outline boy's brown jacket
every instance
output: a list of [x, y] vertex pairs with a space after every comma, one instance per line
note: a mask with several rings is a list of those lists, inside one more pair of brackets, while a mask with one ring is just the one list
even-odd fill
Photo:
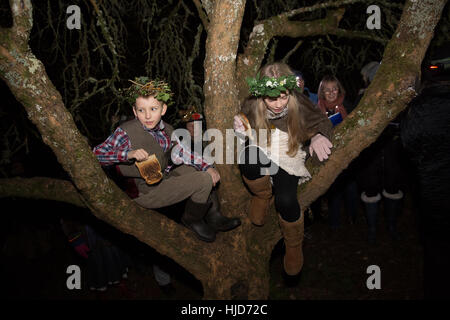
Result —
[[[133, 119], [122, 124], [120, 126], [127, 134], [130, 140], [133, 150], [144, 149], [149, 155], [154, 154], [157, 158], [163, 172], [167, 166], [168, 166], [172, 148], [170, 148], [165, 152], [156, 140], [148, 133], [137, 119]], [[134, 178], [138, 190], [148, 190], [147, 186], [138, 169], [135, 164], [130, 162], [131, 163], [122, 163], [118, 165], [122, 176]], [[173, 127], [165, 122], [164, 123], [164, 131], [170, 138], [173, 131]]]

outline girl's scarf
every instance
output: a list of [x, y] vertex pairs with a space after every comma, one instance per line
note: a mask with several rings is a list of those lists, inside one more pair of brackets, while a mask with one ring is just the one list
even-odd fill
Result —
[[347, 116], [347, 113], [343, 103], [345, 95], [343, 95], [336, 97], [338, 98], [331, 102], [329, 102], [324, 99], [320, 99], [319, 97], [318, 105], [321, 111], [326, 115], [332, 115], [335, 113], [340, 112], [343, 119]]
[[283, 117], [287, 115], [288, 113], [288, 107], [286, 106], [280, 113], [276, 113], [274, 112], [268, 108], [265, 109], [267, 110], [266, 115], [267, 119], [272, 120], [278, 119]]

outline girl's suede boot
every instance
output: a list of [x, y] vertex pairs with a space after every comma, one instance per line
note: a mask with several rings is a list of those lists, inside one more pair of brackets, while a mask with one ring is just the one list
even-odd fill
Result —
[[288, 275], [293, 276], [297, 275], [301, 270], [303, 266], [303, 252], [302, 247], [304, 235], [304, 214], [301, 214], [301, 216], [297, 221], [291, 222], [285, 221], [279, 214], [279, 221], [282, 233], [284, 238], [285, 250], [286, 250], [285, 255], [283, 259], [284, 270]]
[[272, 185], [270, 181], [270, 176], [267, 175], [257, 179], [253, 180], [246, 179], [243, 175], [243, 179], [252, 193], [251, 203], [249, 213], [249, 217], [252, 223], [258, 226], [264, 225], [266, 216], [268, 215], [270, 204], [273, 197], [272, 192]]

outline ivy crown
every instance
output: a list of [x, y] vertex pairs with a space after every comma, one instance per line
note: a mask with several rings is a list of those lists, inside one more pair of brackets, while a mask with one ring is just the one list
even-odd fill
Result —
[[158, 100], [170, 106], [173, 102], [171, 99], [173, 95], [169, 85], [165, 82], [161, 80], [150, 80], [148, 77], [143, 76], [137, 77], [133, 80], [128, 80], [132, 83], [131, 86], [125, 89], [119, 90], [126, 101], [131, 104], [134, 105], [138, 97], [145, 97], [154, 96]]
[[300, 90], [297, 84], [297, 76], [293, 75], [282, 76], [278, 78], [264, 76], [261, 79], [259, 73], [256, 78], [246, 78], [247, 83], [249, 87], [250, 94], [256, 97], [270, 97], [275, 98], [281, 95], [282, 92], [286, 92], [288, 90]]

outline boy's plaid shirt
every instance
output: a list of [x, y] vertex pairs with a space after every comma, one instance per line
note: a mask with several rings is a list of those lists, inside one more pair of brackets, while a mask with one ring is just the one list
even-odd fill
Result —
[[[128, 161], [127, 153], [132, 150], [131, 143], [127, 134], [124, 130], [118, 127], [103, 143], [95, 147], [93, 151], [102, 166], [110, 165]], [[212, 166], [206, 162], [204, 160], [201, 155], [189, 150], [189, 148], [184, 148], [177, 137], [176, 144], [172, 150], [171, 155], [173, 163], [178, 164], [184, 163], [193, 166], [198, 170], [205, 171]], [[172, 146], [172, 142], [169, 136], [164, 131], [164, 122], [161, 120], [158, 126], [152, 129], [143, 128], [156, 139], [163, 150], [166, 151]], [[165, 171], [169, 171], [172, 167], [168, 166]]]

